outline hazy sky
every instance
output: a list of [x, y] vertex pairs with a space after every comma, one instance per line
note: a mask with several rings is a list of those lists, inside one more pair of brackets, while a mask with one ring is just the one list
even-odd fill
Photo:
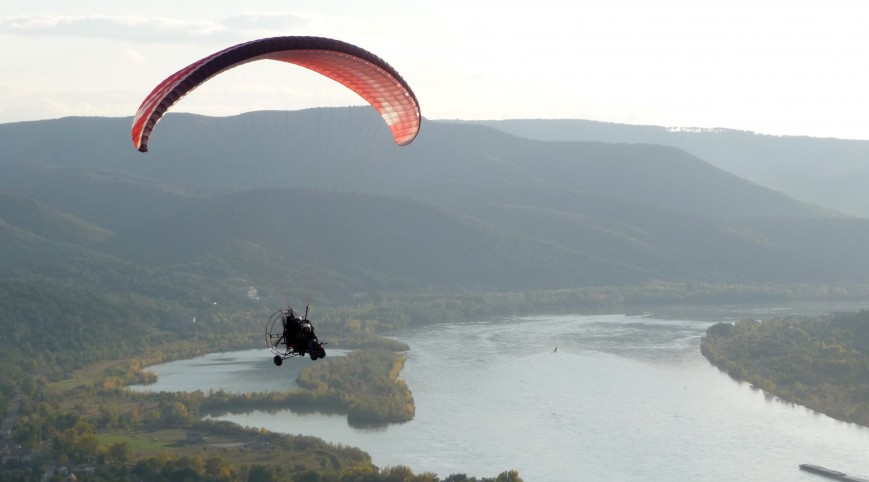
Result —
[[[571, 118], [684, 127], [726, 127], [767, 133], [869, 139], [869, 4], [863, 0], [649, 0], [489, 1], [345, 0], [140, 1], [110, 0], [0, 0], [0, 123], [67, 116], [132, 116], [147, 93], [166, 76], [211, 52], [254, 38], [282, 35], [313, 35], [337, 38], [370, 50], [394, 66], [415, 89], [425, 117], [434, 119]], [[263, 60], [221, 75], [177, 104], [173, 110], [222, 115], [260, 109], [296, 109], [326, 104], [343, 105], [362, 103], [339, 86], [295, 66]]]

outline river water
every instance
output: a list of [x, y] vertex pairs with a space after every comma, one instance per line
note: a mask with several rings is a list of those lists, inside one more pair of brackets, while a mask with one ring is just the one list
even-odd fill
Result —
[[[699, 352], [700, 339], [711, 322], [764, 317], [796, 311], [793, 307], [746, 310], [729, 308], [670, 312], [666, 314], [538, 316], [429, 327], [397, 335], [411, 346], [402, 376], [413, 392], [417, 414], [412, 422], [375, 429], [350, 428], [344, 416], [294, 413], [288, 410], [225, 415], [217, 418], [277, 432], [310, 435], [366, 450], [378, 466], [407, 465], [416, 472], [431, 471], [444, 477], [455, 472], [485, 478], [515, 468], [527, 482], [589, 481], [758, 480], [770, 481], [819, 480], [817, 476], [797, 470], [800, 463], [813, 463], [863, 477], [869, 476], [869, 429], [839, 421], [767, 395], [745, 383], [736, 382], [709, 364]], [[153, 367], [160, 380], [148, 389], [183, 390], [219, 388], [237, 391], [291, 388], [301, 360], [290, 360], [275, 368], [266, 350], [255, 350], [215, 355]]]

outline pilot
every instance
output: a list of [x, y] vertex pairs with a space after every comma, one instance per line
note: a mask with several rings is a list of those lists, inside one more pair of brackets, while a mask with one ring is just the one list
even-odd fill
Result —
[[305, 319], [299, 319], [299, 330], [297, 335], [297, 339], [302, 342], [302, 346], [304, 346], [307, 353], [311, 353], [313, 350], [313, 345], [316, 338], [313, 327], [309, 320]]
[[301, 331], [301, 318], [290, 309], [289, 312], [285, 315], [284, 326], [284, 342], [289, 346], [293, 340], [297, 338]]

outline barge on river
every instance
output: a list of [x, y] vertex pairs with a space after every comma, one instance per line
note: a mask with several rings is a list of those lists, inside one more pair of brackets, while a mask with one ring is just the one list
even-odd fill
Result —
[[817, 474], [837, 480], [848, 482], [869, 482], [869, 479], [862, 478], [860, 477], [850, 476], [842, 472], [830, 469], [820, 466], [812, 464], [799, 464], [799, 469]]

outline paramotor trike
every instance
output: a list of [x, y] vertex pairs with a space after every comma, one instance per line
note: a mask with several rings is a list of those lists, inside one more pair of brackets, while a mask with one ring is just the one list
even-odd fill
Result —
[[308, 309], [306, 308], [304, 317], [300, 317], [292, 308], [279, 309], [271, 315], [267, 323], [265, 331], [267, 347], [274, 355], [274, 363], [279, 367], [286, 358], [301, 357], [307, 354], [313, 360], [326, 357], [326, 353], [323, 345], [327, 344], [319, 341], [308, 318]]

